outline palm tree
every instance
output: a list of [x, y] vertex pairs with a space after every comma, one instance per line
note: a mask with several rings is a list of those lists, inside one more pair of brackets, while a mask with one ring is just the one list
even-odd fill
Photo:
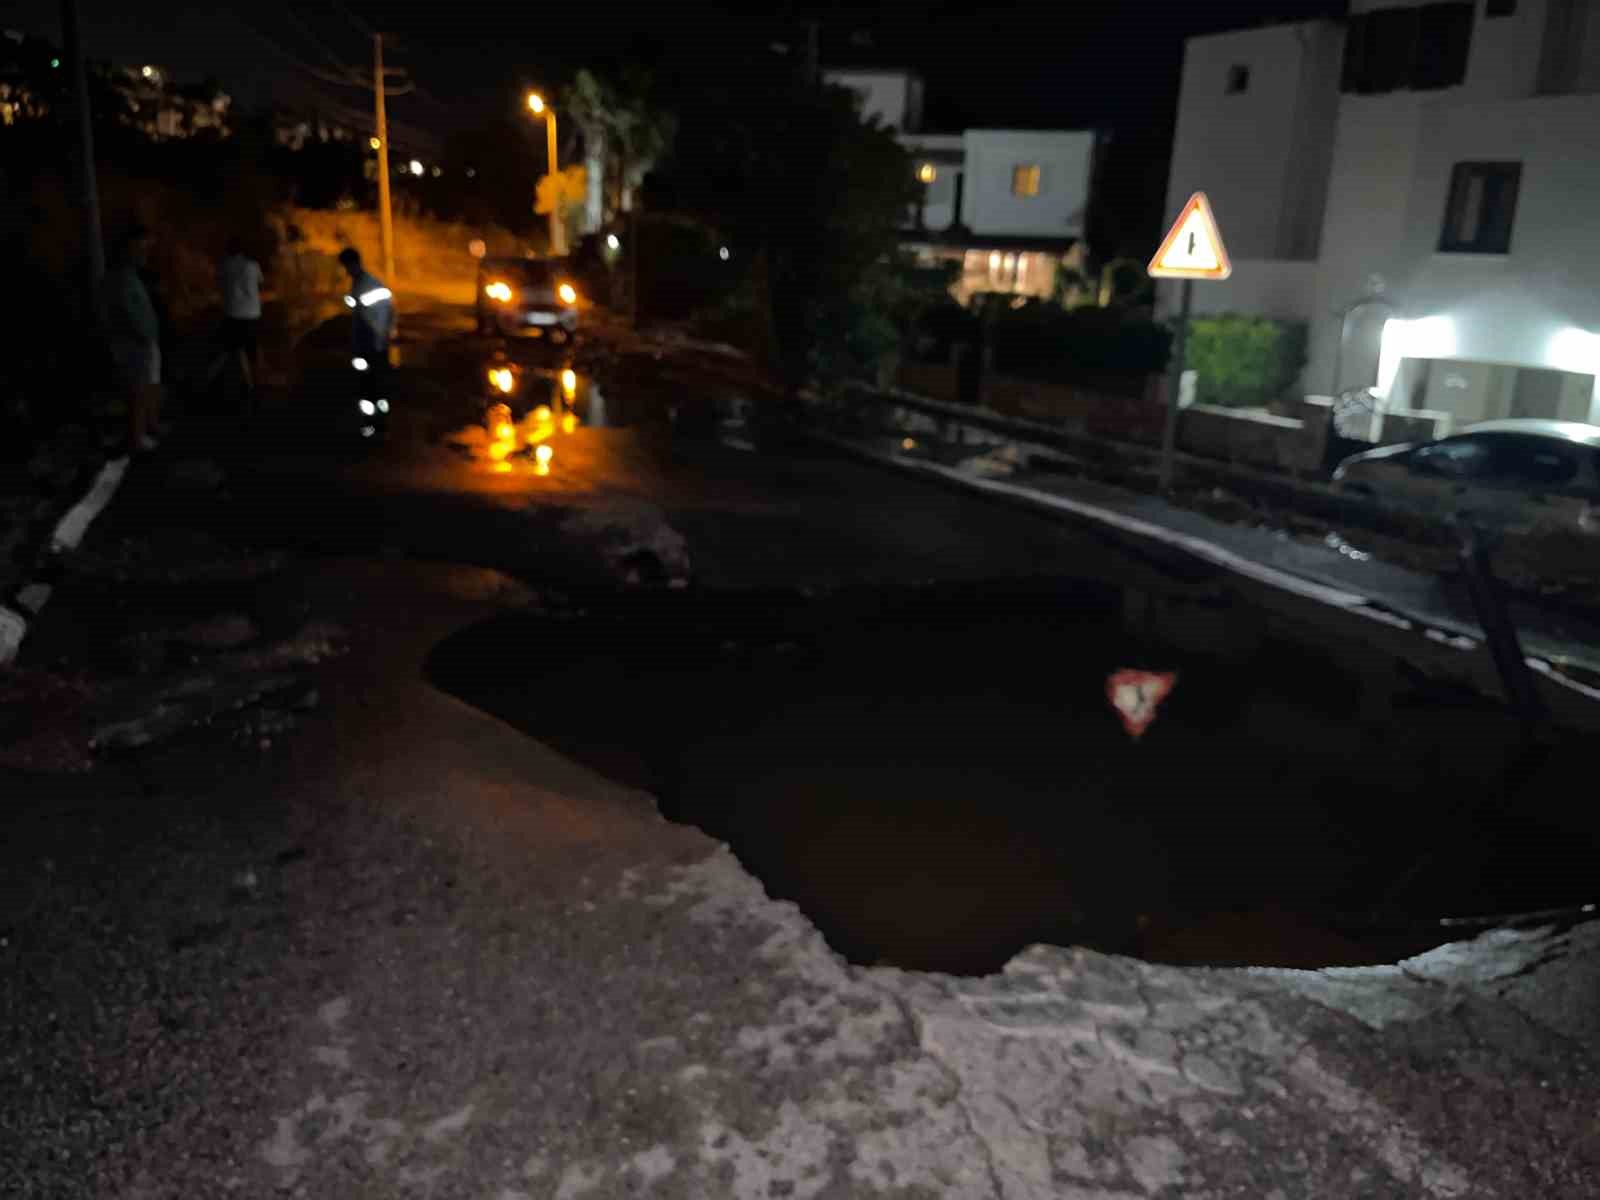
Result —
[[564, 97], [564, 107], [583, 134], [587, 186], [584, 209], [583, 233], [596, 232], [604, 221], [604, 185], [609, 133], [616, 105], [611, 90], [587, 69], [580, 69]]
[[628, 71], [616, 82], [603, 79], [582, 68], [565, 94], [564, 104], [583, 133], [588, 184], [585, 208], [586, 232], [592, 232], [617, 212], [630, 212], [637, 187], [669, 148], [676, 129], [676, 118], [650, 104], [651, 77], [643, 71]]

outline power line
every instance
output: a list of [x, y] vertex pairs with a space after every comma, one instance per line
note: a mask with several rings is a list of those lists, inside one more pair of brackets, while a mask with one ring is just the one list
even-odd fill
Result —
[[336, 76], [322, 69], [310, 65], [234, 13], [234, 19], [243, 28], [289, 63], [308, 75], [322, 82], [339, 86], [364, 88], [370, 86], [368, 81]]
[[328, 0], [332, 7], [338, 11], [359, 30], [367, 37], [374, 37], [378, 31], [355, 14], [339, 0]]
[[[318, 51], [343, 74], [355, 76], [359, 73], [343, 61], [340, 57], [318, 38], [311, 28], [290, 10], [285, 8], [284, 15]], [[366, 86], [365, 80], [361, 86]]]

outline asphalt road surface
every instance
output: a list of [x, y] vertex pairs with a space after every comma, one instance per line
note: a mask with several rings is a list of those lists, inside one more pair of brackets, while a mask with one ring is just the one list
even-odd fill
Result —
[[[1194, 565], [1130, 555], [1089, 535], [808, 447], [728, 384], [669, 382], [632, 356], [477, 341], [453, 311], [412, 318], [386, 439], [364, 439], [335, 329], [310, 347], [302, 387], [255, 426], [196, 415], [161, 456], [139, 464], [66, 573], [5, 686], [1, 1067], [10, 1094], [0, 1119], [0, 1191], [7, 1195], [607, 1196], [932, 1195], [1391, 1194], [1584, 1195], [1596, 1157], [1588, 1018], [1506, 1018], [1378, 1043], [1323, 1001], [1252, 998], [1266, 983], [1088, 958], [1029, 958], [992, 990], [844, 967], [793, 909], [773, 903], [697, 830], [658, 815], [662, 730], [712, 729], [674, 803], [754, 777], [781, 743], [784, 830], [825, 850], [838, 805], [798, 824], [805, 796], [830, 788], [825, 751], [727, 725], [730, 708], [770, 725], [772, 687], [736, 693], [737, 679], [850, 660], [809, 677], [806, 728], [845, 738], [851, 706], [938, 731], [925, 750], [898, 748], [877, 792], [896, 803], [868, 835], [888, 843], [923, 819], [903, 790], [973, 769], [992, 718], [1015, 723], [995, 744], [1075, 763], [1072, 779], [1237, 733], [1219, 698], [1241, 707], [1248, 736], [1211, 761], [1258, 750], [1267, 809], [1300, 794], [1295, 749], [1315, 742], [1318, 771], [1353, 788], [1337, 760], [1370, 748], [1396, 769], [1503, 787], [1517, 731], [1492, 708], [1425, 703], [1387, 740], [1373, 732], [1411, 692], [1381, 648], [1242, 603]], [[1249, 898], [1231, 925], [1115, 924], [1127, 948], [1179, 961], [1239, 961], [1309, 945], [1313, 961], [1362, 961], [1375, 947]], [[1105, 704], [1103, 668], [1123, 651], [1184, 657], [1174, 707], [1136, 744]], [[1543, 901], [1574, 903], [1566, 866], [1591, 854], [1593, 833], [1565, 805], [1551, 804]], [[939, 936], [868, 936], [835, 914], [836, 948], [939, 966]], [[1439, 1104], [1417, 1054], [1481, 1085], [1516, 1120]], [[1330, 802], [1263, 852], [1288, 854], [1348, 837]], [[741, 665], [706, 672], [722, 696], [691, 690], [719, 604]], [[1127, 830], [1095, 834], [1108, 876], [1154, 838], [1114, 794]], [[1033, 765], [966, 779], [980, 808], [1041, 786]], [[1418, 856], [1400, 839], [1341, 859], [1388, 879]], [[915, 885], [902, 858], [893, 879], [908, 913], [953, 889], [983, 910], [983, 889]], [[1052, 1014], [1067, 1044], [1111, 1047], [1053, 1061], [1023, 1026]], [[1459, 828], [1450, 861], [1483, 865], [1485, 829], [1441, 798]], [[947, 787], [939, 820], [976, 847], [997, 828], [953, 813]], [[1084, 993], [1016, 1015], [1017, 988], [1040, 996], [1071, 976]], [[989, 1079], [1010, 1029], [1028, 1048], [1007, 1081]], [[970, 727], [926, 697], [955, 675]], [[1170, 1029], [1117, 1044], [1082, 1020]], [[1010, 848], [1029, 879], [1055, 869], [1019, 841]], [[485, 428], [487, 402], [508, 402], [513, 436]], [[792, 858], [768, 862], [779, 890], [801, 888]], [[918, 603], [933, 609], [907, 644], [894, 631]], [[1161, 1081], [1126, 1096], [1105, 1071]], [[854, 761], [851, 807], [875, 793]], [[1024, 921], [1006, 932], [1018, 949], [1041, 927]], [[1373, 679], [1382, 701], [1359, 733]], [[849, 892], [799, 898], [823, 911]], [[996, 703], [1020, 679], [1027, 704]], [[1424, 862], [1444, 888], [1461, 872]]]

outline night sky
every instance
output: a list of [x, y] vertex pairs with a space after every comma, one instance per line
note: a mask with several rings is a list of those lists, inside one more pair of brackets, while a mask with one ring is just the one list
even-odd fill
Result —
[[[1120, 3], [1020, 0], [1009, 3], [893, 0], [878, 5], [778, 2], [760, 10], [686, 0], [637, 13], [596, 5], [509, 4], [504, 0], [452, 0], [426, 7], [385, 6], [372, 0], [288, 0], [278, 5], [207, 0], [79, 0], [87, 52], [91, 58], [164, 65], [180, 80], [216, 77], [244, 109], [275, 102], [308, 109], [361, 130], [370, 128], [371, 92], [327, 85], [315, 73], [370, 64], [372, 24], [381, 21], [391, 41], [387, 62], [408, 68], [419, 89], [390, 103], [391, 132], [397, 146], [430, 156], [450, 132], [519, 113], [523, 88], [560, 86], [580, 66], [651, 65], [669, 87], [688, 88], [737, 56], [748, 56], [775, 42], [801, 43], [803, 21], [818, 21], [823, 65], [915, 68], [926, 78], [925, 129], [936, 132], [972, 127], [1095, 128], [1110, 136], [1097, 187], [1103, 219], [1094, 236], [1106, 253], [1133, 253], [1159, 234], [1184, 38], [1195, 34], [1343, 13], [1344, 0], [1209, 0], [1179, 9], [1159, 0], [1124, 0]], [[59, 0], [13, 0], [3, 25], [59, 39]]]
[[[1185, 35], [1340, 11], [1345, 5], [1327, 0], [1213, 0], [1183, 8], [1160, 2], [1085, 3], [919, 3], [774, 5], [762, 17], [764, 28], [739, 27], [750, 20], [747, 8], [685, 1], [628, 16], [609, 6], [529, 4], [458, 0], [417, 9], [414, 16], [369, 0], [295, 0], [279, 5], [217, 3], [213, 0], [80, 0], [87, 49], [91, 57], [165, 64], [180, 78], [214, 75], [245, 104], [318, 95], [366, 109], [360, 93], [323, 88], [303, 67], [327, 68], [336, 60], [359, 63], [371, 52], [360, 26], [380, 21], [404, 40], [392, 58], [411, 69], [425, 93], [397, 101], [400, 118], [443, 129], [492, 111], [526, 81], [559, 79], [584, 63], [645, 55], [710, 64], [746, 39], [759, 44], [783, 38], [783, 8], [795, 19], [820, 17], [824, 62], [916, 66], [928, 79], [928, 124], [945, 129], [968, 124], [1125, 128], [1170, 120]], [[12, 0], [3, 25], [58, 38], [58, 0]]]

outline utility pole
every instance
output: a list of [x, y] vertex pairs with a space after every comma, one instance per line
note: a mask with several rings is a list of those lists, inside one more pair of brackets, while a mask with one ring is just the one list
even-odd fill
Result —
[[383, 60], [383, 34], [374, 32], [374, 83], [376, 136], [378, 140], [377, 165], [380, 228], [385, 282], [391, 286], [395, 284], [393, 234], [388, 164], [390, 152], [385, 109], [385, 78]]
[[61, 0], [64, 51], [70, 64], [80, 144], [79, 181], [81, 196], [84, 246], [89, 268], [88, 284], [91, 298], [105, 272], [106, 265], [97, 187], [91, 115], [79, 26], [77, 0]]

